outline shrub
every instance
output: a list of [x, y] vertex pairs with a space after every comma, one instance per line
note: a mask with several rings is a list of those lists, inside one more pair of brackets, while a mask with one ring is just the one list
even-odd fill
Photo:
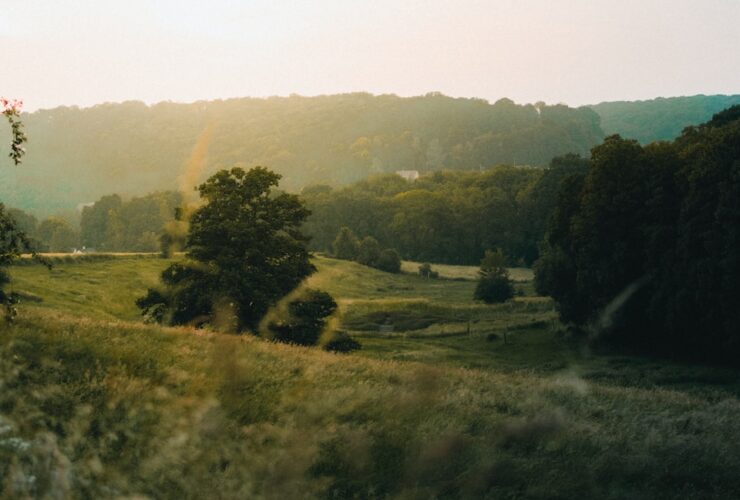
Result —
[[437, 279], [439, 277], [439, 273], [436, 271], [434, 271], [429, 263], [424, 263], [419, 266], [418, 272], [420, 276], [429, 279], [429, 278], [433, 279]]
[[301, 345], [316, 345], [329, 317], [336, 311], [337, 305], [332, 296], [321, 290], [307, 289], [297, 298], [288, 302], [286, 318], [271, 322], [268, 327], [273, 339], [280, 342], [291, 343]]
[[345, 331], [337, 331], [331, 340], [324, 345], [324, 349], [328, 351], [346, 353], [361, 349], [361, 344], [357, 341], [349, 336]]
[[381, 252], [375, 267], [380, 270], [392, 273], [399, 273], [401, 269], [401, 257], [395, 249], [386, 249]]
[[481, 277], [476, 287], [475, 294], [475, 300], [481, 300], [487, 304], [504, 302], [512, 298], [514, 293], [511, 281], [507, 275], [486, 275]]
[[488, 304], [505, 302], [514, 296], [514, 288], [507, 269], [505, 268], [506, 257], [500, 249], [496, 251], [486, 251], [485, 255], [481, 262], [481, 267], [479, 272], [480, 276], [474, 295], [475, 300], [481, 300]]

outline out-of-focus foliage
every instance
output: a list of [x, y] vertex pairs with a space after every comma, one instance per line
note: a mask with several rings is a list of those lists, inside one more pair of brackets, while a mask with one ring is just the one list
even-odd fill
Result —
[[559, 184], [567, 175], [588, 170], [588, 161], [574, 154], [553, 159], [548, 168], [500, 166], [481, 172], [437, 172], [420, 177], [417, 181], [408, 182], [396, 175], [377, 176], [345, 188], [309, 187], [301, 193], [312, 213], [305, 226], [306, 233], [312, 237], [311, 249], [331, 252], [333, 245], [349, 236], [341, 234], [345, 228], [360, 237], [372, 236], [381, 247], [397, 249], [402, 257], [409, 260], [461, 264], [478, 264], [487, 248], [501, 248], [510, 258], [513, 263], [530, 264], [538, 257], [538, 245], [544, 235], [546, 224], [555, 207]]
[[566, 178], [547, 238], [544, 255], [537, 264], [537, 284], [539, 292], [556, 298], [563, 321], [589, 326], [591, 331], [618, 342], [650, 351], [737, 364], [740, 359], [740, 312], [737, 287], [740, 279], [740, 105], [717, 114], [707, 124], [689, 128], [673, 143], [656, 143], [643, 147], [635, 141], [612, 136], [592, 151], [592, 167], [587, 173]]
[[304, 289], [301, 294], [288, 302], [284, 316], [269, 323], [267, 327], [273, 340], [281, 342], [308, 346], [312, 346], [317, 344], [329, 318], [337, 309], [337, 304], [330, 294], [320, 290]]
[[19, 173], [0, 172], [0, 197], [10, 205], [40, 213], [54, 213], [88, 203], [114, 191], [125, 197], [138, 196], [157, 190], [177, 190], [189, 156], [200, 133], [211, 124], [213, 128], [206, 163], [201, 180], [231, 165], [266, 165], [283, 176], [282, 188], [292, 191], [317, 182], [341, 185], [362, 179], [372, 174], [404, 170], [476, 169], [502, 163], [546, 165], [552, 157], [568, 153], [584, 154], [603, 138], [597, 114], [586, 107], [575, 109], [560, 105], [518, 105], [505, 98], [493, 104], [481, 99], [456, 99], [437, 94], [411, 98], [357, 93], [331, 96], [203, 101], [190, 104], [164, 103], [148, 106], [140, 102], [98, 105], [90, 108], [62, 107], [26, 114], [23, 119], [34, 146], [23, 161], [31, 168]]
[[20, 115], [22, 106], [22, 101], [14, 100], [9, 100], [5, 98], [0, 98], [0, 112], [6, 119], [11, 130], [11, 139], [9, 156], [15, 165], [21, 164], [21, 158], [25, 155], [26, 151], [23, 145], [28, 140], [23, 130], [24, 125], [20, 119]]
[[733, 105], [740, 104], [740, 95], [697, 95], [688, 97], [659, 98], [651, 100], [626, 102], [622, 101], [601, 103], [590, 107], [601, 116], [601, 127], [607, 135], [618, 134], [626, 138], [635, 139], [644, 144], [661, 140], [672, 140], [679, 136], [685, 127], [704, 123], [716, 113]]

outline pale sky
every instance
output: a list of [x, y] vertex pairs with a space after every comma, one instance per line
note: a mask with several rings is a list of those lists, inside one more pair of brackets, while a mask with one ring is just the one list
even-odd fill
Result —
[[90, 106], [96, 103], [136, 99], [151, 103], [167, 100], [188, 102], [202, 99], [299, 94], [312, 95], [359, 91], [406, 96], [438, 91], [448, 95], [496, 100], [506, 96], [517, 102], [564, 102], [571, 105], [693, 94], [740, 93], [740, 0], [310, 0], [207, 0], [0, 0], [0, 96], [24, 99], [27, 110], [64, 105]]

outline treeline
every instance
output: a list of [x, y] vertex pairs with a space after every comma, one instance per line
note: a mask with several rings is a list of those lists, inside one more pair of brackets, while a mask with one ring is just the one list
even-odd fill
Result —
[[616, 134], [637, 140], [643, 144], [661, 140], [675, 140], [685, 127], [704, 123], [718, 112], [740, 103], [740, 95], [697, 95], [684, 97], [663, 98], [641, 101], [622, 101], [601, 103], [589, 107], [599, 114], [603, 131], [608, 135]]
[[301, 194], [312, 213], [303, 229], [311, 238], [311, 248], [316, 251], [333, 252], [332, 244], [342, 228], [347, 227], [360, 238], [373, 237], [382, 247], [397, 249], [404, 259], [442, 263], [478, 265], [487, 249], [501, 248], [511, 260], [510, 264], [529, 265], [537, 259], [539, 244], [544, 235], [548, 218], [555, 207], [560, 180], [572, 173], [586, 171], [589, 162], [575, 154], [553, 159], [547, 168], [500, 166], [480, 172], [441, 171], [425, 175], [412, 183], [396, 175], [377, 176], [339, 189], [324, 185], [306, 187]]
[[25, 168], [0, 170], [0, 197], [6, 204], [38, 213], [58, 213], [98, 199], [113, 191], [129, 198], [157, 190], [178, 190], [188, 159], [201, 132], [210, 131], [206, 163], [197, 184], [219, 169], [234, 166], [265, 165], [284, 176], [280, 187], [291, 192], [319, 182], [340, 186], [377, 174], [405, 170], [476, 170], [498, 164], [546, 165], [552, 157], [571, 152], [585, 154], [603, 138], [598, 115], [589, 108], [572, 108], [562, 105], [518, 105], [505, 98], [492, 104], [482, 99], [458, 99], [436, 94], [409, 98], [358, 93], [328, 96], [203, 101], [190, 104], [164, 103], [148, 106], [140, 102], [98, 105], [90, 108], [62, 107], [23, 115], [23, 120], [32, 144], [24, 161]]
[[663, 354], [740, 364], [740, 172], [740, 105], [717, 114], [707, 124], [687, 129], [672, 143], [654, 143], [643, 147], [636, 141], [612, 135], [592, 151], [592, 166], [587, 173], [571, 175], [565, 179], [546, 240], [545, 253], [536, 266], [537, 290], [556, 299], [563, 321], [580, 326], [592, 334], [622, 345]]
[[96, 202], [82, 208], [79, 229], [62, 217], [53, 216], [40, 221], [34, 216], [18, 209], [9, 209], [8, 213], [17, 223], [19, 227], [32, 241], [36, 250], [43, 252], [70, 252], [74, 250], [113, 252], [155, 252], [160, 250], [160, 239], [163, 227], [174, 218], [175, 210], [182, 205], [182, 196], [176, 192], [158, 192], [140, 197], [136, 197], [126, 201], [116, 194], [104, 196]]

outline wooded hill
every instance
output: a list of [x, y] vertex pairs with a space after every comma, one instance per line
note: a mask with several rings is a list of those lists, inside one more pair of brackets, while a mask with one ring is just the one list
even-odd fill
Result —
[[210, 126], [211, 132], [206, 164], [197, 181], [224, 167], [263, 165], [283, 175], [282, 188], [294, 191], [312, 183], [347, 184], [374, 174], [406, 169], [419, 170], [477, 170], [499, 164], [545, 165], [555, 156], [570, 152], [585, 154], [603, 138], [597, 114], [587, 108], [573, 109], [563, 105], [518, 105], [505, 98], [493, 104], [481, 99], [456, 99], [437, 94], [408, 98], [360, 93], [333, 96], [253, 98], [195, 102], [190, 104], [161, 103], [151, 106], [138, 102], [99, 105], [90, 108], [62, 107], [23, 115], [29, 142], [23, 168], [0, 170], [0, 199], [8, 205], [34, 211], [39, 215], [68, 210], [113, 192], [128, 196], [178, 188], [197, 138]]
[[711, 119], [713, 115], [740, 102], [740, 95], [698, 95], [670, 98], [657, 98], [653, 100], [604, 102], [590, 107], [601, 116], [601, 126], [606, 135], [618, 134], [626, 138], [635, 139], [644, 144], [662, 140], [672, 140], [679, 136], [683, 129], [688, 126], [701, 124]]
[[[375, 174], [406, 170], [481, 170], [498, 164], [544, 166], [554, 157], [572, 152], [584, 156], [606, 136], [615, 133], [644, 142], [676, 138], [684, 127], [705, 122], [716, 112], [740, 101], [740, 95], [681, 97], [648, 101], [604, 103], [575, 109], [564, 105], [518, 105], [505, 98], [492, 104], [482, 99], [451, 98], [437, 93], [412, 98], [358, 93], [328, 96], [253, 98], [206, 101], [184, 104], [165, 102], [150, 106], [135, 101], [84, 108], [62, 107], [22, 115], [29, 138], [23, 169], [0, 169], [0, 201], [44, 216], [54, 213], [72, 214], [80, 203], [88, 203], [114, 192], [126, 197], [181, 188], [189, 157], [201, 134], [210, 129], [205, 166], [194, 181], [202, 181], [221, 167], [263, 165], [283, 175], [282, 188], [295, 191], [312, 184], [345, 185]], [[0, 157], [7, 156], [7, 144], [0, 144]]]

